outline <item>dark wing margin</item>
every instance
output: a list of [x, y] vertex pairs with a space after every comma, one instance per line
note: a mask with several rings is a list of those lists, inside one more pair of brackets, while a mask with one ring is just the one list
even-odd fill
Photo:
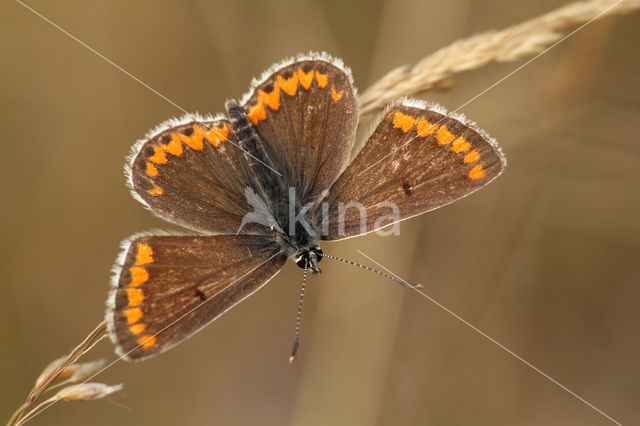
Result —
[[328, 205], [328, 219], [322, 239], [333, 240], [369, 233], [397, 221], [409, 218], [445, 205], [464, 197], [482, 187], [498, 176], [506, 165], [506, 160], [495, 140], [461, 115], [448, 113], [443, 107], [415, 100], [404, 99], [390, 106], [361, 151], [333, 185], [325, 201]]
[[269, 155], [288, 186], [297, 188], [299, 194], [306, 198], [303, 203], [313, 200], [331, 185], [348, 164], [357, 126], [358, 116], [356, 95], [350, 71], [341, 61], [326, 54], [311, 53], [275, 65], [265, 72], [259, 81], [254, 80], [252, 88], [244, 97], [241, 102], [249, 119], [255, 127]]
[[122, 243], [123, 250], [114, 270], [111, 290], [107, 303], [106, 322], [117, 354], [129, 361], [141, 360], [163, 352], [188, 338], [238, 303], [258, 290], [279, 272], [286, 260], [286, 256], [277, 245], [267, 238], [243, 235], [187, 236], [165, 235], [161, 236], [135, 235]]
[[[192, 115], [179, 120], [172, 120], [154, 130], [134, 146], [125, 169], [133, 196], [160, 217], [173, 223], [201, 232], [227, 234], [238, 232], [244, 215], [251, 210], [244, 193], [249, 184], [249, 167], [243, 152], [239, 147], [228, 121], [222, 117], [201, 119]], [[263, 228], [252, 224], [242, 229], [243, 234], [268, 232]]]

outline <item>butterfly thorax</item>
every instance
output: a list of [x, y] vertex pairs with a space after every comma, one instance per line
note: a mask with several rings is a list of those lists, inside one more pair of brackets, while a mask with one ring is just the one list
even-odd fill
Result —
[[[288, 232], [277, 232], [276, 241], [280, 244], [283, 249], [300, 268], [309, 268], [315, 273], [319, 273], [318, 263], [322, 257], [322, 251], [317, 243], [318, 235], [313, 229], [309, 230], [310, 225], [303, 217], [302, 222], [297, 220], [293, 227], [293, 232], [289, 232], [289, 225], [291, 222], [289, 215], [280, 214], [281, 218], [282, 229]], [[282, 213], [282, 210], [276, 210], [276, 215], [278, 212]], [[301, 209], [295, 209], [297, 213]]]

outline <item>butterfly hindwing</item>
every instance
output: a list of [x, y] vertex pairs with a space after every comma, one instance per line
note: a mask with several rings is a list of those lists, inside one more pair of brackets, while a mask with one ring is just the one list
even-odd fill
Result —
[[316, 197], [329, 187], [347, 165], [354, 139], [358, 116], [356, 99], [350, 72], [340, 61], [323, 54], [299, 57], [295, 60], [272, 67], [245, 97], [243, 104], [247, 116], [256, 129], [276, 169], [281, 173], [286, 184], [310, 199]]
[[191, 236], [137, 236], [123, 243], [123, 258], [115, 273], [106, 316], [107, 324], [118, 353], [129, 360], [140, 360], [164, 351], [186, 339], [236, 304], [256, 291], [273, 277], [284, 264], [286, 257], [272, 240], [262, 237], [241, 235]]
[[[131, 160], [127, 167], [132, 193], [155, 213], [167, 220], [194, 230], [210, 233], [234, 233], [239, 230], [243, 215], [251, 210], [243, 194], [250, 181], [248, 164], [243, 152], [239, 147], [229, 122], [225, 119], [195, 121], [190, 117], [184, 120], [172, 122], [156, 131], [134, 146]], [[243, 229], [244, 233], [263, 233], [264, 229], [250, 226]]]
[[385, 114], [360, 152], [331, 188], [327, 201], [329, 208], [329, 227], [324, 239], [334, 240], [370, 232], [396, 221], [406, 219], [448, 204], [467, 195], [485, 185], [501, 173], [506, 163], [505, 158], [494, 140], [460, 115], [447, 113], [442, 107], [411, 100], [404, 100], [392, 106]]

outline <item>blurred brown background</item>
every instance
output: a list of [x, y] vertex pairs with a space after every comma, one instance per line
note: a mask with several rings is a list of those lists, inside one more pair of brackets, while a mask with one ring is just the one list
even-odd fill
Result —
[[[504, 175], [482, 191], [443, 209], [401, 224], [401, 237], [366, 237], [322, 246], [329, 253], [369, 264], [356, 250], [361, 250], [407, 280], [424, 284], [424, 291], [622, 423], [640, 423], [640, 312], [640, 190], [640, 85], [640, 13], [595, 22], [462, 109], [501, 142], [510, 163]], [[364, 271], [324, 260], [322, 277], [310, 280], [306, 297], [300, 358], [293, 367], [288, 364], [302, 272], [292, 263], [269, 285], [190, 340], [163, 355], [140, 364], [117, 363], [95, 380], [126, 387], [107, 401], [58, 404], [35, 419], [31, 424], [156, 425], [304, 425], [611, 424], [602, 416], [419, 295]], [[72, 349], [102, 318], [112, 264], [120, 241], [136, 231], [173, 227], [151, 216], [125, 189], [122, 167], [131, 144], [158, 123], [181, 112], [17, 3], [4, 1], [0, 8], [1, 143], [0, 186], [2, 192], [0, 274], [0, 413], [4, 419], [21, 403], [44, 365]], [[565, 4], [556, 0], [534, 2], [381, 0], [367, 1], [101, 2], [29, 0], [31, 6], [187, 110], [213, 113], [222, 111], [225, 98], [238, 98], [246, 91], [251, 78], [276, 61], [299, 52], [322, 49], [344, 59], [361, 91], [391, 68], [412, 63], [463, 36], [521, 22]], [[491, 65], [461, 76], [454, 91], [427, 94], [452, 110], [519, 66], [523, 62]], [[111, 342], [102, 343], [88, 356], [114, 358]]]

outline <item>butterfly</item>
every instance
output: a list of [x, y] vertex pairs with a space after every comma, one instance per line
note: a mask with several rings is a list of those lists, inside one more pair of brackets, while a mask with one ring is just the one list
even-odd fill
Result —
[[117, 353], [126, 360], [142, 360], [176, 346], [262, 287], [280, 271], [289, 257], [306, 271], [320, 272], [319, 263], [323, 257], [319, 242], [358, 236], [451, 203], [486, 185], [502, 172], [507, 162], [495, 140], [461, 115], [448, 112], [440, 105], [404, 98], [391, 103], [377, 121], [363, 147], [351, 161], [358, 119], [358, 102], [350, 71], [340, 60], [323, 53], [309, 53], [275, 64], [256, 80], [241, 101], [226, 101], [226, 115], [201, 117], [190, 115], [162, 123], [134, 145], [125, 167], [132, 195], [159, 217], [193, 231], [189, 234], [137, 234], [124, 241], [115, 266], [105, 320]]

